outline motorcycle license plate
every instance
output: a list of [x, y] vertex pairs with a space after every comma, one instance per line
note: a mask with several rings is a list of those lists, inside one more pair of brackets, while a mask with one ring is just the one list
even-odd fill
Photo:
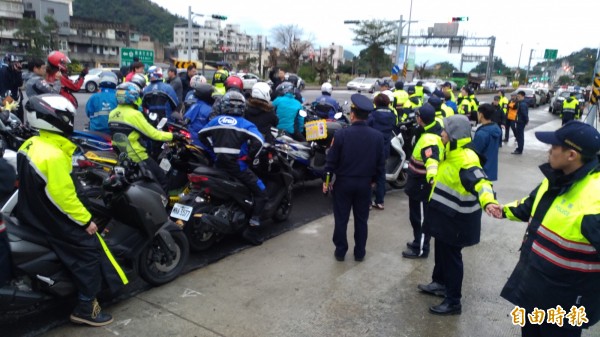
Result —
[[162, 169], [166, 172], [170, 171], [171, 165], [168, 159], [164, 158], [163, 158], [160, 163], [159, 165], [161, 169]]
[[177, 203], [176, 202], [171, 212], [170, 217], [180, 219], [184, 221], [188, 221], [193, 211], [193, 207], [184, 205]]

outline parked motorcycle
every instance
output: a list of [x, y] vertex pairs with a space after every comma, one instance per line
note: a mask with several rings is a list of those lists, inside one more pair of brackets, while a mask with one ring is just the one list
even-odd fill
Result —
[[[151, 285], [159, 285], [172, 281], [180, 274], [189, 256], [189, 245], [183, 231], [169, 219], [164, 207], [166, 201], [162, 195], [156, 192], [157, 184], [153, 182], [143, 168], [133, 162], [128, 155], [132, 153], [127, 137], [122, 134], [115, 134], [114, 141], [120, 148], [119, 162], [103, 186], [103, 195], [101, 200], [95, 200], [90, 209], [99, 228], [99, 232], [116, 259], [124, 270], [128, 278], [140, 277]], [[25, 313], [32, 313], [59, 298], [72, 297], [77, 291], [69, 274], [53, 251], [42, 233], [15, 218], [5, 216], [14, 268], [15, 278], [10, 285], [0, 288], [0, 317], [7, 320], [19, 318]]]
[[[171, 216], [185, 223], [184, 230], [188, 238], [192, 251], [202, 251], [208, 249], [225, 235], [242, 232], [248, 225], [254, 204], [252, 193], [244, 184], [229, 176], [224, 171], [208, 166], [199, 166], [188, 176], [192, 186], [191, 192], [174, 205]], [[269, 146], [266, 144], [261, 153], [253, 163], [254, 170], [265, 184], [268, 200], [261, 216], [261, 222], [265, 223], [271, 220], [278, 222], [286, 220], [290, 215], [292, 208], [292, 196], [293, 182], [292, 169], [287, 159], [287, 153], [278, 145]]]

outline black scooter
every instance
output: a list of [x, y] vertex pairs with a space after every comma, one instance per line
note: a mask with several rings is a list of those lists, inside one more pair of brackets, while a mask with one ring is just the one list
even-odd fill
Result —
[[[192, 186], [191, 192], [176, 204], [171, 212], [171, 216], [186, 222], [184, 230], [188, 237], [192, 251], [201, 251], [206, 250], [225, 235], [242, 232], [248, 225], [254, 204], [252, 193], [245, 185], [218, 169], [206, 166], [196, 167], [189, 176], [189, 180]], [[268, 199], [260, 221], [264, 223], [270, 220], [278, 222], [286, 220], [290, 215], [292, 208], [292, 198], [293, 182], [292, 169], [288, 161], [286, 152], [279, 147], [266, 144], [253, 164], [254, 170], [265, 184]]]
[[[103, 194], [101, 199], [90, 199], [88, 206], [103, 238], [115, 258], [130, 280], [138, 276], [152, 285], [160, 285], [174, 280], [181, 272], [187, 261], [189, 254], [189, 245], [183, 231], [169, 219], [164, 207], [167, 201], [165, 197], [156, 191], [162, 189], [155, 182], [145, 178], [146, 174], [142, 168], [131, 160], [128, 155], [133, 150], [124, 134], [115, 134], [113, 144], [118, 145], [120, 153], [118, 164], [103, 185]], [[21, 317], [25, 313], [34, 313], [41, 310], [48, 304], [59, 298], [73, 297], [77, 290], [68, 272], [51, 248], [44, 235], [36, 229], [4, 214], [10, 243], [14, 278], [10, 285], [0, 288], [0, 321], [13, 320]]]

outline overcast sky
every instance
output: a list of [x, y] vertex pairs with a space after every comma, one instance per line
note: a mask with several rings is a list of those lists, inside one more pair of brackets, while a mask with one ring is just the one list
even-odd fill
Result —
[[[420, 35], [435, 23], [447, 23], [455, 16], [467, 16], [469, 21], [460, 23], [459, 35], [479, 37], [496, 36], [495, 56], [500, 57], [508, 66], [526, 68], [531, 50], [534, 49], [531, 65], [543, 61], [544, 49], [558, 49], [558, 57], [566, 56], [585, 47], [598, 48], [600, 44], [597, 31], [600, 26], [600, 0], [502, 0], [498, 1], [482, 0], [413, 0], [412, 20], [418, 22], [411, 25], [411, 35]], [[372, 19], [397, 20], [403, 15], [404, 20], [408, 20], [411, 0], [367, 2], [310, 0], [294, 1], [252, 1], [244, 0], [210, 1], [151, 0], [169, 11], [187, 18], [188, 6], [192, 5], [192, 12], [209, 15], [220, 14], [229, 17], [225, 23], [239, 24], [242, 30], [249, 34], [262, 34], [270, 37], [272, 28], [279, 25], [296, 24], [304, 30], [304, 38], [311, 38], [316, 47], [329, 45], [335, 43], [356, 54], [365, 47], [353, 45], [350, 25], [344, 25], [343, 20], [368, 20]], [[458, 68], [461, 54], [448, 54], [447, 48], [419, 47], [416, 52], [416, 64], [423, 64], [426, 60], [430, 64], [445, 61], [453, 62]], [[488, 55], [489, 48], [464, 48], [463, 53]], [[477, 64], [471, 63], [464, 65], [464, 70], [468, 71]], [[203, 18], [195, 18], [196, 23], [203, 23]], [[408, 34], [408, 27], [404, 28], [404, 35]], [[522, 51], [519, 63], [521, 45]]]

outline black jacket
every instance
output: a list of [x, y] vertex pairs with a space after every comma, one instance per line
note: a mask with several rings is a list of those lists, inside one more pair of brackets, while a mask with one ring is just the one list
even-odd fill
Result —
[[273, 105], [269, 102], [254, 98], [249, 98], [247, 102], [247, 109], [245, 115], [246, 119], [256, 125], [267, 143], [274, 144], [274, 138], [271, 132], [271, 127], [276, 128], [279, 122], [279, 120], [274, 110]]
[[518, 103], [517, 118], [516, 123], [527, 124], [528, 124], [529, 120], [528, 111], [528, 106], [526, 101], [522, 99], [522, 101]]
[[23, 86], [22, 72], [16, 70], [11, 66], [0, 66], [0, 97], [4, 97], [7, 91], [9, 90], [11, 91], [11, 95], [14, 100], [19, 101], [20, 97], [20, 92], [19, 88]]

